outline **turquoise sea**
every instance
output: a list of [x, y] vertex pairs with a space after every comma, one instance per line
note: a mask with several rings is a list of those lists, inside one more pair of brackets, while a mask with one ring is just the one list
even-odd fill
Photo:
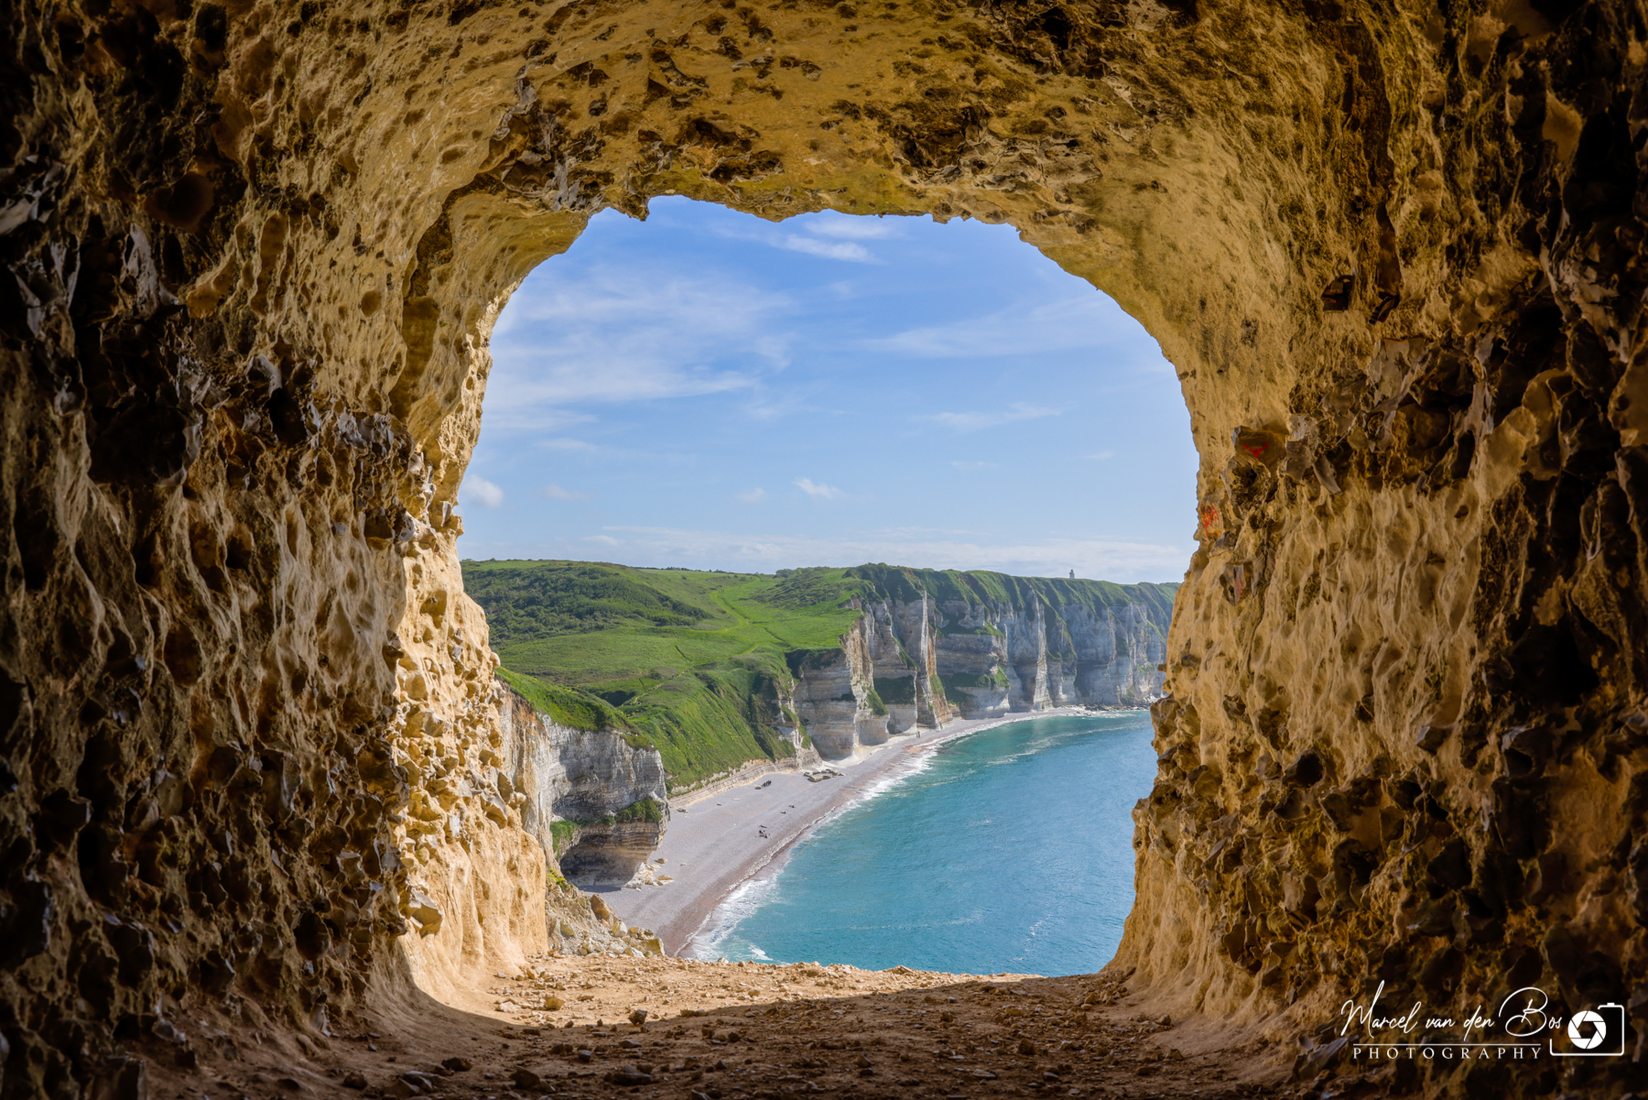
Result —
[[1059, 975], [1096, 971], [1113, 957], [1133, 898], [1132, 807], [1150, 791], [1155, 769], [1149, 715], [1141, 710], [1099, 715], [1027, 719], [962, 737], [920, 757], [913, 770], [891, 778], [800, 843], [777, 874], [745, 884], [722, 908], [690, 953], [698, 957], [783, 962], [812, 961], [881, 969], [897, 965], [964, 973], [1014, 972]]

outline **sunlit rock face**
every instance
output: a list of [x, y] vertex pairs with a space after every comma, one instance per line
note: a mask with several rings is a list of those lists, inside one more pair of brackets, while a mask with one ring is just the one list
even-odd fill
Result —
[[[28, 4], [10, 20], [0, 81], [0, 247], [15, 277], [0, 282], [0, 525], [6, 530], [0, 663], [1, 1028], [7, 1090], [64, 1092], [133, 1071], [105, 1054], [158, 1021], [207, 1017], [314, 1032], [356, 1010], [371, 978], [409, 966], [436, 988], [545, 944], [542, 851], [514, 818], [498, 823], [451, 778], [493, 764], [501, 744], [483, 619], [461, 591], [451, 504], [478, 427], [487, 334], [501, 301], [530, 267], [569, 245], [592, 212], [679, 192], [773, 218], [821, 208], [1007, 220], [1059, 264], [1110, 292], [1154, 333], [1178, 369], [1200, 455], [1199, 548], [1178, 598], [1158, 727], [1161, 775], [1138, 819], [1138, 900], [1118, 962], [1163, 1007], [1293, 1039], [1323, 1035], [1339, 1001], [1387, 979], [1394, 999], [1468, 1006], [1534, 982], [1573, 1002], [1625, 1000], [1642, 1032], [1648, 881], [1643, 777], [1648, 363], [1643, 351], [1644, 29], [1633, 4], [1299, 4], [1109, 0], [1072, 4], [361, 3]], [[1484, 1064], [1435, 1081], [1504, 1094], [1503, 1068]], [[1549, 1060], [1516, 1087], [1555, 1089], [1569, 1068]]]
[[862, 615], [835, 650], [806, 651], [792, 656], [793, 708], [820, 756], [840, 760], [917, 728], [936, 729], [955, 718], [993, 718], [1072, 706], [1105, 708], [1145, 705], [1160, 696], [1171, 588], [1152, 586], [1117, 588], [1113, 607], [1094, 600], [1085, 582], [999, 577], [1009, 590], [999, 595], [977, 594], [936, 598], [925, 590], [902, 597], [881, 592], [875, 584], [853, 604]]
[[526, 699], [501, 685], [498, 690], [506, 759], [511, 763], [496, 788], [508, 803], [519, 807], [522, 826], [537, 839], [548, 859], [576, 882], [588, 884], [624, 884], [660, 842], [667, 824], [667, 791], [663, 762], [657, 749], [632, 747], [617, 731], [573, 729], [557, 724], [537, 713]]

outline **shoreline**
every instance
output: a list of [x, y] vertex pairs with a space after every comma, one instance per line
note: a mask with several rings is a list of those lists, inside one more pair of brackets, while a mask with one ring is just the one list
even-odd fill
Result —
[[616, 915], [633, 927], [651, 928], [671, 956], [681, 955], [706, 929], [717, 912], [742, 886], [778, 871], [796, 844], [863, 798], [873, 786], [896, 775], [945, 744], [965, 736], [1021, 721], [1112, 713], [1138, 708], [1062, 707], [953, 722], [939, 729], [899, 735], [848, 760], [823, 762], [812, 769], [833, 768], [842, 776], [812, 783], [799, 771], [772, 771], [752, 775], [747, 782], [721, 790], [689, 793], [679, 804], [672, 800], [670, 826], [649, 864], [653, 874], [671, 876], [670, 882], [597, 891]]

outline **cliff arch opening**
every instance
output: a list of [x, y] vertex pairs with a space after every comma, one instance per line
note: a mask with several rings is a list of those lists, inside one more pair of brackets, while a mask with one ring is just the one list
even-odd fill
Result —
[[[1098, 777], [1128, 775], [1131, 784], [1072, 817], [1073, 796], [1006, 806], [905, 864], [940, 867], [953, 846], [1014, 852], [1016, 910], [996, 914], [947, 960], [927, 950], [933, 939], [898, 906], [942, 893], [954, 875], [904, 887], [895, 873], [855, 876], [861, 894], [828, 890], [800, 923], [820, 934], [808, 944], [750, 943], [749, 956], [863, 963], [860, 940], [828, 941], [822, 930], [872, 910], [888, 921], [874, 959], [970, 972], [1095, 970], [1112, 956], [1131, 889], [1131, 804], [1148, 794], [1149, 725], [1136, 710], [1160, 697], [1173, 592], [1192, 550], [1195, 463], [1177, 377], [1147, 333], [1091, 285], [1067, 275], [1002, 224], [816, 213], [772, 223], [687, 199], [655, 199], [644, 223], [609, 211], [517, 288], [495, 325], [480, 437], [460, 491], [465, 589], [483, 607], [505, 681], [544, 713], [542, 758], [514, 786], [553, 785], [528, 797], [526, 827], [552, 838], [562, 874], [675, 951], [716, 958], [727, 928], [720, 893], [759, 872], [764, 890], [804, 885], [808, 861], [772, 880], [816, 820], [906, 809], [904, 798], [863, 802], [944, 742], [1018, 718], [1016, 742], [983, 738], [1005, 763], [1035, 745]], [[926, 774], [907, 794], [941, 782], [958, 800], [988, 797], [984, 763]], [[1082, 932], [1073, 913], [1105, 913]], [[1104, 867], [1103, 875], [1069, 875], [1070, 866]]]
[[[1564, 1006], [1625, 1002], [1643, 970], [1644, 585], [1641, 120], [1645, 27], [1629, 4], [1507, 5], [1436, 13], [1354, 1], [1257, 12], [1239, 3], [777, 5], [362, 3], [340, 12], [265, 0], [238, 5], [25, 5], [4, 48], [0, 245], [14, 277], [1, 286], [5, 631], [0, 632], [5, 1088], [35, 1094], [142, 1076], [131, 1052], [175, 1018], [294, 1033], [314, 1044], [373, 995], [408, 996], [405, 976], [454, 994], [548, 946], [551, 920], [588, 921], [588, 905], [556, 889], [499, 776], [513, 749], [495, 706], [480, 614], [462, 592], [450, 511], [477, 430], [486, 333], [509, 289], [606, 206], [637, 213], [651, 196], [677, 192], [774, 218], [811, 210], [972, 216], [1011, 223], [1059, 265], [1113, 294], [1180, 366], [1198, 452], [1199, 544], [1175, 608], [1156, 788], [1139, 812], [1138, 899], [1116, 968], [1153, 1009], [1308, 1043], [1300, 1073], [1345, 1069], [1333, 1008], [1381, 983], [1434, 1005], [1497, 1004], [1502, 989], [1538, 983]], [[1392, 1087], [1512, 1092], [1625, 1086], [1626, 1060], [1380, 1068]]]

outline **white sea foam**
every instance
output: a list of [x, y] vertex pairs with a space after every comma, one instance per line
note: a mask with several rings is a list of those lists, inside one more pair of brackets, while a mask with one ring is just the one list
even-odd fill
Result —
[[[730, 892], [685, 946], [682, 954], [689, 958], [712, 960], [722, 957], [737, 926], [769, 901], [777, 891], [785, 858], [763, 866]], [[806, 843], [820, 829], [845, 814], [893, 790], [932, 767], [936, 751], [926, 751], [912, 756], [909, 761], [890, 769], [848, 800], [820, 816], [795, 843], [792, 849]], [[771, 961], [757, 945], [749, 944], [744, 948], [755, 961]]]
[[[825, 826], [908, 783], [912, 779], [932, 769], [942, 749], [973, 734], [1058, 717], [1101, 717], [1095, 714], [1027, 716], [996, 721], [955, 735], [938, 739], [938, 744], [913, 743], [918, 749], [807, 826], [806, 830], [772, 861], [759, 867], [721, 902], [689, 940], [682, 952], [685, 957], [712, 960], [737, 952], [754, 961], [771, 961], [770, 956], [758, 946], [734, 935], [739, 925], [775, 898], [789, 854], [814, 838]], [[1023, 761], [1058, 739], [1038, 736], [1005, 758], [986, 762], [985, 767]], [[973, 924], [982, 918], [978, 913], [943, 922], [923, 922], [901, 926], [913, 929]], [[1123, 716], [1112, 710], [1102, 716]]]
[[913, 754], [907, 762], [893, 767], [870, 783], [865, 789], [844, 805], [842, 809], [858, 806], [893, 790], [910, 779], [930, 769], [935, 761], [936, 750]]
[[[741, 922], [773, 898], [778, 889], [780, 875], [758, 875], [746, 880], [734, 889], [713, 912], [700, 931], [691, 938], [683, 953], [686, 957], [711, 960], [721, 957], [729, 937]], [[766, 959], [765, 954], [757, 947], [750, 945], [751, 955]]]
[[820, 815], [796, 841], [791, 850], [808, 842], [820, 829], [872, 801], [896, 789], [915, 777], [929, 770], [935, 762], [936, 749], [915, 754], [907, 761], [891, 768], [841, 804]]

